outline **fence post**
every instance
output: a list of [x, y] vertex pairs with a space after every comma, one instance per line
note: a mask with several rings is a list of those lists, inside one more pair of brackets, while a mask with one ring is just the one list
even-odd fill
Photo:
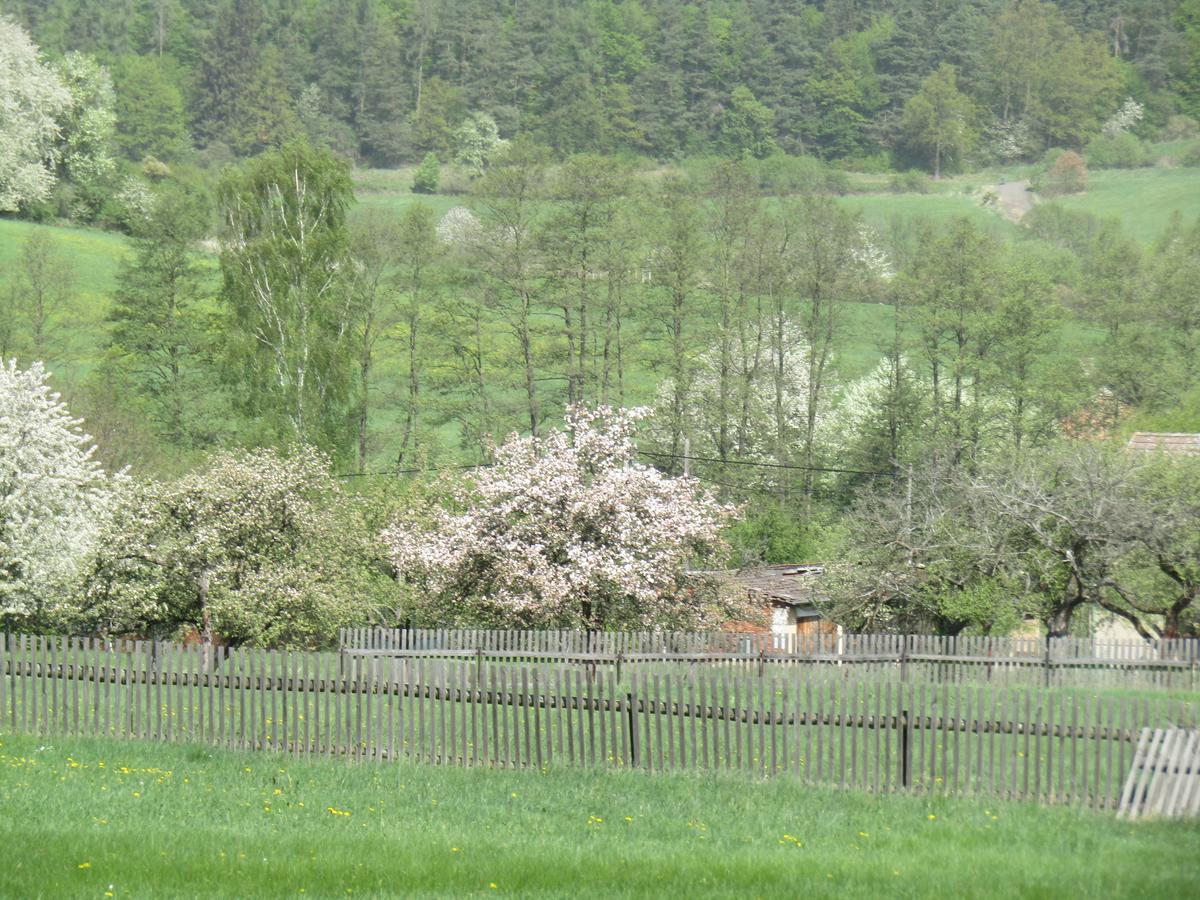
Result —
[[904, 634], [901, 638], [900, 671], [900, 679], [902, 683], [907, 682], [908, 648], [908, 635]]
[[764, 674], [765, 664], [765, 649], [760, 647], [758, 663], [758, 676], [761, 680]]
[[1044, 653], [1044, 687], [1049, 687], [1051, 678], [1051, 644], [1052, 638], [1047, 634]]
[[629, 692], [626, 696], [626, 717], [629, 736], [630, 758], [631, 768], [637, 768], [639, 763], [638, 758], [638, 731], [636, 727], [633, 692]]
[[909, 710], [905, 709], [901, 711], [899, 722], [900, 737], [901, 787], [906, 788], [911, 787], [912, 777], [911, 778], [912, 758], [911, 723]]
[[616, 681], [620, 683], [621, 677], [621, 669], [623, 657], [623, 652], [618, 652], [615, 657], [615, 663]]

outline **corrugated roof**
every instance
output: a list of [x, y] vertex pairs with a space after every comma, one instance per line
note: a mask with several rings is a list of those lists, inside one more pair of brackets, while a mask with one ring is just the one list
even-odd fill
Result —
[[1200, 434], [1192, 433], [1170, 433], [1136, 432], [1131, 436], [1126, 449], [1146, 452], [1159, 451], [1171, 454], [1182, 455], [1200, 455]]

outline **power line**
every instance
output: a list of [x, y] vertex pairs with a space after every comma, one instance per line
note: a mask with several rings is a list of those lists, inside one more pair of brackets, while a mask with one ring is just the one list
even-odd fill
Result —
[[[710, 457], [680, 454], [674, 454], [658, 451], [639, 449], [637, 454], [651, 458], [681, 460], [726, 465], [796, 471], [804, 471], [889, 477], [895, 477], [897, 472], [838, 467], [809, 466], [755, 461], [733, 458], [722, 459]], [[445, 471], [465, 471], [491, 467], [494, 463], [477, 463], [421, 468], [396, 469], [373, 472], [355, 472], [338, 474], [338, 478], [380, 477], [427, 473]], [[731, 483], [721, 482], [710, 479], [702, 479], [726, 486], [733, 487], [738, 486]]]
[[895, 477], [896, 472], [834, 467], [808, 466], [801, 465], [774, 463], [728, 458], [723, 460], [718, 458], [666, 453], [657, 451], [639, 450], [639, 454], [653, 458], [674, 459], [717, 464], [804, 471]]
[[471, 470], [493, 466], [493, 463], [478, 463], [421, 468], [395, 469], [371, 472], [372, 471], [340, 473], [335, 477], [344, 478], [371, 477], [384, 477], [414, 474], [433, 473], [443, 471], [454, 471]]

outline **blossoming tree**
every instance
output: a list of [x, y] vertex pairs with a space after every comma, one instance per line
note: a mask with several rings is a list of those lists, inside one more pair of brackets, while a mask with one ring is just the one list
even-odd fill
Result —
[[173, 482], [141, 481], [119, 504], [89, 564], [80, 615], [87, 624], [109, 631], [162, 631], [184, 626], [196, 626], [207, 639], [216, 634], [235, 642], [268, 645], [318, 646], [329, 642], [340, 626], [367, 623], [374, 608], [390, 603], [394, 586], [373, 555], [373, 542], [359, 506], [347, 496], [331, 473], [327, 456], [303, 446], [286, 455], [270, 450], [218, 452], [202, 467]]
[[94, 457], [93, 441], [46, 383], [47, 373], [40, 361], [23, 370], [11, 361], [0, 365], [0, 622], [20, 627], [39, 628], [56, 626], [69, 609], [69, 596], [80, 562], [94, 543], [120, 478], [107, 475]]
[[535, 439], [512, 436], [495, 450], [495, 463], [453, 490], [454, 509], [409, 510], [383, 533], [397, 572], [414, 587], [420, 617], [442, 622], [483, 623], [519, 627], [572, 627], [587, 628], [693, 626], [719, 618], [729, 605], [710, 582], [685, 574], [689, 562], [707, 556], [721, 547], [720, 530], [737, 513], [734, 507], [720, 504], [691, 478], [673, 478], [636, 462], [633, 430], [641, 410], [574, 407], [566, 415], [566, 430]]

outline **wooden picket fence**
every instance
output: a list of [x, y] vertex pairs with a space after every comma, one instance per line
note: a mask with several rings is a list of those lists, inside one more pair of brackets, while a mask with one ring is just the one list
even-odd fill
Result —
[[604, 670], [376, 656], [346, 668], [338, 654], [206, 648], [165, 643], [5, 635], [0, 664], [0, 728], [18, 733], [93, 735], [205, 743], [224, 747], [377, 760], [408, 759], [432, 763], [509, 768], [541, 768], [560, 765], [654, 771], [736, 769], [870, 791], [909, 790], [945, 794], [977, 794], [1115, 809], [1143, 728], [1197, 727], [1198, 703], [1158, 694], [1137, 696], [987, 685], [877, 683], [851, 679], [815, 680], [799, 667], [758, 677], [737, 670], [665, 672]]
[[351, 657], [378, 655], [414, 658], [467, 659], [480, 655], [489, 661], [622, 667], [642, 663], [680, 663], [738, 668], [762, 675], [788, 668], [803, 668], [908, 682], [1025, 684], [1049, 687], [1115, 687], [1195, 690], [1200, 687], [1200, 639], [1125, 640], [873, 634], [812, 635], [718, 632], [596, 632], [551, 630], [418, 629], [358, 628], [341, 630], [338, 643], [344, 655]]
[[1200, 733], [1197, 729], [1171, 728], [1154, 729], [1144, 728], [1141, 733], [1135, 754], [1118, 807], [1118, 816], [1132, 819], [1149, 817], [1180, 818], [1200, 818]]

